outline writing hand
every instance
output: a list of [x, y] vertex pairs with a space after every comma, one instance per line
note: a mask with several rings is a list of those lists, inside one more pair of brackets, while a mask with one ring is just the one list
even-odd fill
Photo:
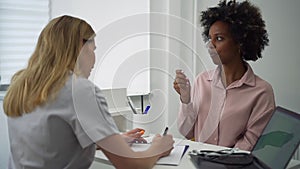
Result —
[[181, 102], [187, 104], [190, 102], [190, 90], [191, 88], [189, 79], [186, 76], [182, 70], [176, 70], [176, 75], [175, 79], [173, 83], [173, 86], [176, 91], [180, 96]]
[[173, 136], [169, 134], [165, 135], [166, 136], [162, 136], [158, 134], [153, 138], [152, 142], [152, 146], [156, 147], [157, 153], [158, 154], [160, 154], [160, 157], [166, 156], [170, 154], [171, 150], [175, 147], [173, 147], [174, 143]]

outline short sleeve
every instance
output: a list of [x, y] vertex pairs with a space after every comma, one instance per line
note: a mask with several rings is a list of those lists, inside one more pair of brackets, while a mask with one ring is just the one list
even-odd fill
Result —
[[76, 80], [73, 76], [72, 87], [72, 95], [75, 112], [76, 118], [76, 123], [78, 123], [77, 127], [74, 128], [75, 134], [83, 148], [104, 138], [114, 134], [118, 134], [119, 132], [115, 123], [111, 115], [108, 111], [108, 107], [105, 99], [102, 95], [99, 88], [94, 85], [93, 83], [86, 79], [80, 78]]

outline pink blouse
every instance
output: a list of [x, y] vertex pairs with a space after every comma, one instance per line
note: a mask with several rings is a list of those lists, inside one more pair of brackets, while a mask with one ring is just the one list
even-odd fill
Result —
[[241, 79], [234, 82], [225, 88], [221, 81], [220, 75], [220, 68], [199, 74], [196, 78], [192, 87], [191, 96], [191, 102], [188, 104], [181, 103], [180, 110], [178, 114], [178, 126], [180, 133], [184, 135], [187, 139], [195, 138], [195, 141], [199, 141], [207, 143], [229, 147], [236, 147], [245, 150], [251, 150], [255, 144], [262, 131], [270, 119], [275, 108], [274, 93], [271, 85], [254, 74], [249, 64], [247, 64], [247, 70]]

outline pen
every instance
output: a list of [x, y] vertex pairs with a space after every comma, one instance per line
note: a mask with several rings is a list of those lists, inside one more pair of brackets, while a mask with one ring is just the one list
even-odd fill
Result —
[[150, 108], [150, 105], [148, 105], [143, 113], [143, 114], [147, 114]]
[[165, 136], [166, 135], [168, 131], [168, 127], [166, 127], [164, 131], [163, 136]]
[[127, 97], [128, 101], [128, 103], [134, 114], [138, 114], [137, 113], [134, 107], [133, 108], [133, 104], [130, 98]]

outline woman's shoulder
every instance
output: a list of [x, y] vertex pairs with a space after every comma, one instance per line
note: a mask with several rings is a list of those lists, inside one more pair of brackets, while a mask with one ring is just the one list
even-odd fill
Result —
[[272, 85], [266, 80], [265, 80], [257, 75], [255, 75], [255, 86], [256, 90], [258, 90], [267, 95], [274, 95], [274, 93]]
[[258, 86], [259, 88], [259, 86], [272, 89], [272, 85], [266, 80], [255, 74], [255, 78], [256, 86]]
[[258, 75], [255, 73], [254, 72], [251, 67], [249, 63], [248, 65], [248, 69], [250, 69], [248, 75], [249, 78], [252, 84], [252, 80], [254, 83], [256, 88], [264, 90], [268, 90], [273, 92], [273, 89], [271, 84], [266, 80], [262, 78]]
[[95, 85], [95, 84], [88, 79], [87, 79], [83, 77], [73, 75], [69, 80], [68, 82], [69, 84], [69, 88], [71, 85], [72, 91], [83, 90], [92, 90], [90, 89], [94, 90], [96, 86]]
[[95, 87], [94, 83], [93, 83], [89, 80], [85, 78], [76, 76], [74, 75], [70, 75], [67, 80], [65, 84], [62, 88], [59, 93], [60, 98], [62, 99], [66, 99], [72, 97], [75, 93], [76, 95], [81, 94], [85, 94], [89, 92], [90, 91], [95, 91]]

